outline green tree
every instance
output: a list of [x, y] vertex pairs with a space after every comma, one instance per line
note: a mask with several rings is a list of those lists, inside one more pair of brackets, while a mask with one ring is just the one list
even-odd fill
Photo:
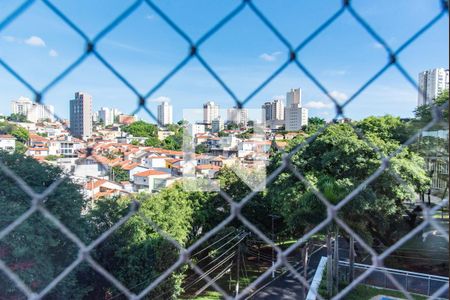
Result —
[[195, 153], [199, 154], [206, 153], [209, 151], [208, 147], [204, 144], [200, 144], [195, 147]]
[[24, 144], [25, 144], [28, 142], [29, 138], [29, 132], [24, 128], [21, 127], [17, 127], [11, 131], [11, 135], [12, 135], [20, 142]]
[[[398, 238], [393, 230], [406, 210], [402, 203], [415, 197], [414, 192], [419, 192], [428, 188], [430, 181], [426, 172], [423, 167], [423, 159], [408, 149], [405, 149], [391, 160], [390, 171], [385, 171], [342, 209], [342, 213], [347, 213], [345, 220], [352, 223], [353, 227], [370, 243], [375, 239], [387, 246]], [[320, 190], [324, 188], [323, 182], [331, 182], [330, 186], [341, 186], [344, 191], [352, 190], [377, 170], [380, 165], [380, 156], [363, 140], [359, 138], [352, 127], [348, 124], [332, 124], [309, 145], [305, 147], [292, 157], [292, 163]], [[291, 225], [291, 230], [297, 228], [302, 232], [306, 225], [296, 225], [291, 220], [300, 220], [294, 216], [309, 213], [293, 209], [292, 205], [297, 206], [301, 209], [310, 207], [310, 204], [304, 205], [304, 194], [310, 190], [289, 173], [279, 175], [274, 185], [271, 195], [281, 211]], [[399, 144], [396, 140], [382, 140], [373, 133], [368, 135], [368, 139], [386, 155], [398, 148]], [[406, 186], [401, 185], [395, 180], [393, 171], [406, 182]], [[294, 141], [291, 148], [298, 144]], [[313, 213], [312, 215], [318, 216], [321, 214]], [[332, 192], [331, 195], [340, 193]], [[275, 161], [279, 160], [276, 155]]]
[[24, 155], [28, 149], [26, 145], [21, 142], [17, 141], [15, 143], [15, 153]]
[[302, 129], [305, 131], [309, 133], [314, 133], [326, 124], [325, 120], [323, 118], [315, 117], [312, 117], [308, 118], [308, 125], [307, 125]]
[[[97, 247], [95, 258], [123, 283], [134, 292], [139, 292], [173, 264], [178, 258], [178, 250], [168, 241], [161, 236], [147, 220], [151, 220], [157, 226], [182, 245], [186, 245], [204, 231], [211, 229], [208, 225], [214, 212], [207, 213], [202, 210], [215, 211], [208, 203], [215, 198], [213, 194], [201, 192], [188, 192], [184, 190], [182, 184], [175, 184], [172, 186], [155, 195], [139, 194], [134, 197], [124, 197], [99, 200], [96, 207], [89, 215], [93, 227], [98, 235], [109, 228], [128, 212], [128, 208], [132, 199], [140, 203], [139, 210], [140, 216], [136, 215], [132, 217], [109, 237], [106, 241]], [[180, 272], [175, 272], [146, 296], [150, 299], [160, 294], [166, 294], [165, 300], [177, 297], [181, 292], [180, 286], [182, 277]], [[98, 276], [99, 284], [92, 293], [90, 297], [103, 297], [108, 293], [114, 294], [118, 292], [110, 289], [110, 284]]]
[[[37, 292], [45, 287], [69, 265], [77, 258], [78, 248], [47, 219], [41, 214], [36, 212], [0, 241], [1, 259], [30, 287]], [[81, 188], [66, 177], [40, 204], [49, 211], [84, 242], [88, 242], [88, 225], [82, 213], [87, 206], [81, 192]], [[16, 154], [0, 153], [0, 160], [36, 192], [41, 194], [54, 182], [64, 177], [63, 172], [58, 168], [38, 162], [32, 158]], [[0, 228], [4, 228], [9, 225], [29, 209], [32, 200], [13, 179], [0, 170]], [[81, 274], [83, 267], [73, 270], [49, 295], [48, 299], [65, 299], [69, 298], [82, 299], [92, 283], [83, 282]], [[20, 298], [24, 295], [17, 291], [14, 284], [9, 281], [4, 274], [0, 274], [0, 298], [5, 299]]]
[[183, 143], [183, 134], [177, 133], [179, 134], [172, 135], [167, 137], [163, 140], [162, 147], [165, 149], [172, 150], [176, 150], [178, 151], [182, 149]]
[[226, 124], [226, 126], [225, 126], [227, 130], [235, 130], [239, 128], [239, 127], [236, 123], [232, 122], [228, 122], [230, 123]]
[[110, 176], [111, 180], [118, 182], [127, 181], [129, 181], [129, 172], [123, 169], [119, 166], [115, 166], [111, 168]]
[[122, 131], [126, 132], [134, 136], [135, 137], [157, 137], [157, 131], [158, 129], [156, 125], [148, 123], [144, 121], [138, 121], [128, 125], [126, 125], [122, 127]]
[[388, 140], [395, 140], [402, 144], [414, 133], [411, 130], [408, 122], [402, 121], [399, 117], [395, 117], [388, 115], [381, 117], [376, 117], [372, 116], [364, 119], [356, 123], [356, 128], [360, 129], [362, 133], [366, 136], [370, 135], [378, 138], [385, 141]]
[[[426, 104], [418, 107], [415, 111], [415, 119], [413, 123], [415, 126], [420, 128], [431, 122], [433, 115], [433, 108], [442, 106], [445, 103], [449, 101], [449, 91], [450, 90], [446, 89], [435, 99], [432, 104]], [[441, 117], [444, 122], [448, 124], [448, 107], [441, 111]]]
[[219, 133], [218, 131], [218, 136], [221, 137], [225, 137], [229, 136], [229, 133], [223, 132], [225, 131], [220, 131]]
[[150, 137], [144, 142], [145, 146], [154, 147], [160, 147], [161, 145], [161, 141], [156, 137]]
[[8, 122], [9, 121], [16, 122], [30, 122], [27, 119], [26, 115], [18, 113], [14, 113], [7, 117]]

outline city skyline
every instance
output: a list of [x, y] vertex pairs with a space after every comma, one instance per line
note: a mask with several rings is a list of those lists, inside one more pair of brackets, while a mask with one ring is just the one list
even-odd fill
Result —
[[[247, 96], [283, 63], [287, 56], [287, 50], [247, 8], [241, 15], [228, 24], [202, 46], [202, 56], [241, 100]], [[144, 6], [133, 13], [131, 18], [105, 37], [96, 48], [141, 92], [146, 92], [153, 86], [185, 56], [187, 47], [156, 13]], [[386, 51], [358, 25], [349, 14], [345, 13], [331, 26], [302, 50], [300, 56], [307, 67], [338, 101], [345, 101], [386, 62]], [[39, 4], [35, 4], [26, 14], [15, 21], [0, 34], [0, 51], [6, 62], [28, 81], [38, 88], [43, 87], [78, 56], [83, 50], [84, 46], [80, 39], [55, 16]], [[44, 104], [53, 105], [62, 117], [68, 118], [67, 104], [74, 90], [85, 90], [93, 96], [98, 107], [113, 106], [128, 114], [132, 113], [138, 102], [135, 96], [96, 59], [91, 56], [43, 97]], [[192, 60], [148, 100], [148, 107], [156, 117], [158, 104], [163, 99], [180, 109], [174, 111], [173, 120], [181, 119], [181, 109], [194, 108], [211, 99], [223, 107], [232, 107], [237, 104], [196, 60]], [[398, 71], [393, 68], [385, 73], [350, 105], [346, 109], [347, 116], [353, 119], [389, 113], [405, 117], [411, 116], [417, 102], [417, 93]], [[387, 12], [373, 3], [355, 2], [354, 7], [386, 40], [393, 49], [398, 48], [414, 30], [419, 30], [440, 8], [438, 4], [432, 5], [418, 0], [413, 3], [402, 1], [391, 3], [392, 9]], [[268, 1], [260, 1], [257, 5], [295, 46], [337, 10], [341, 1], [305, 3], [300, 5], [294, 1], [287, 3], [293, 7], [288, 11]], [[296, 66], [290, 66], [253, 98], [245, 107], [256, 108], [294, 86], [302, 86], [304, 106], [310, 110], [310, 115], [330, 119], [334, 118], [334, 107], [327, 97]], [[421, 71], [448, 65], [448, 38], [444, 28], [448, 27], [448, 19], [443, 18], [439, 22], [446, 26], [437, 26], [415, 41], [414, 46], [402, 53], [402, 62], [415, 80]], [[193, 12], [203, 16], [198, 18], [174, 8], [171, 2], [156, 2], [195, 40], [236, 5], [233, 1], [212, 5], [202, 0]], [[58, 3], [58, 7], [77, 23], [89, 36], [93, 36], [119, 13], [128, 3], [111, 3], [109, 12], [104, 16], [88, 17], [96, 11], [87, 8], [83, 16], [74, 13], [73, 3]], [[23, 96], [33, 99], [32, 95], [2, 68], [0, 87], [4, 92], [0, 97], [1, 104]], [[14, 4], [2, 3], [2, 15], [8, 13]], [[139, 117], [150, 120], [146, 111], [139, 111]], [[80, 1], [77, 5], [91, 7], [92, 3]], [[1, 105], [0, 113], [7, 114], [7, 105]], [[246, 40], [238, 46], [234, 47], [233, 40]], [[302, 28], [296, 26], [300, 15], [303, 19]], [[138, 27], [143, 29], [139, 35], [131, 34]], [[152, 42], [144, 38], [147, 34], [152, 36]], [[316, 15], [307, 14], [313, 9]], [[402, 11], [400, 17], [395, 11]], [[250, 31], [253, 27], [261, 30]]]

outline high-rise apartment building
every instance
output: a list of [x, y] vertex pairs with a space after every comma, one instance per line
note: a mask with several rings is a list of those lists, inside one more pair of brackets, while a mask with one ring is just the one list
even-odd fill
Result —
[[298, 89], [291, 89], [286, 95], [286, 107], [290, 107], [294, 105], [296, 105], [299, 107], [301, 107], [301, 96], [302, 92], [300, 88], [296, 88]]
[[223, 120], [219, 117], [212, 121], [211, 126], [212, 129], [210, 130], [214, 133], [216, 133], [222, 131], [224, 128], [224, 124]]
[[285, 109], [283, 101], [280, 99], [275, 99], [272, 103], [271, 107], [272, 111], [272, 120], [284, 120], [285, 118]]
[[168, 102], [167, 101], [160, 102], [162, 103], [158, 105], [158, 111], [157, 115], [158, 121], [161, 125], [168, 125], [173, 123], [173, 109], [172, 105]]
[[105, 126], [111, 125], [115, 123], [116, 119], [121, 113], [118, 109], [114, 108], [102, 107], [98, 112], [98, 118], [99, 122], [101, 120]]
[[267, 123], [272, 120], [272, 103], [270, 102], [265, 102], [262, 106], [262, 121], [265, 123]]
[[449, 69], [439, 68], [435, 68], [437, 69], [432, 69], [419, 73], [419, 87], [422, 93], [419, 92], [418, 99], [418, 106], [427, 104], [431, 104], [434, 99], [444, 90], [449, 88]]
[[72, 135], [76, 137], [82, 138], [86, 138], [92, 136], [92, 96], [86, 93], [82, 92], [76, 92], [74, 99], [70, 100], [70, 130]]
[[308, 109], [301, 107], [301, 89], [300, 88], [296, 89], [291, 89], [291, 91], [287, 92], [286, 99], [287, 104], [285, 110], [285, 129], [288, 131], [297, 131], [302, 129], [302, 127], [308, 125]]
[[11, 109], [12, 113], [17, 114], [21, 114], [26, 116], [27, 120], [35, 123], [42, 120], [47, 120], [54, 121], [54, 107], [51, 105], [45, 105], [34, 103], [28, 98], [24, 97], [21, 97], [17, 100], [11, 101]]
[[217, 119], [219, 116], [219, 105], [213, 102], [214, 101], [210, 101], [203, 105], [203, 115], [204, 123], [209, 124], [211, 124], [213, 120]]
[[236, 108], [238, 107], [234, 107], [232, 108], [227, 110], [227, 121], [228, 123], [232, 123], [243, 126], [247, 126], [248, 120], [248, 109], [242, 108], [243, 109]]

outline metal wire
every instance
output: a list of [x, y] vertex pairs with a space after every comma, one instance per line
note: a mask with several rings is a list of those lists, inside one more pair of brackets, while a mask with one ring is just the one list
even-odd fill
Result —
[[[147, 100], [163, 86], [191, 60], [196, 59], [214, 79], [218, 82], [239, 108], [243, 107], [253, 99], [255, 95], [277, 77], [290, 65], [295, 66], [333, 102], [336, 113], [335, 118], [345, 117], [345, 107], [352, 102], [390, 68], [394, 66], [405, 79], [420, 93], [422, 92], [413, 78], [399, 62], [400, 54], [448, 13], [448, 1], [440, 0], [441, 10], [395, 50], [389, 44], [358, 12], [352, 5], [351, 0], [344, 0], [337, 11], [295, 47], [289, 41], [261, 11], [253, 0], [243, 0], [221, 20], [195, 41], [162, 10], [152, 0], [136, 0], [96, 35], [92, 39], [50, 0], [26, 0], [0, 22], [0, 32], [12, 24], [22, 14], [39, 1], [65, 24], [81, 37], [85, 43], [85, 50], [66, 68], [40, 90], [36, 89], [32, 83], [26, 80], [12, 67], [0, 57], [0, 65], [33, 94], [36, 102], [44, 104], [47, 93], [63, 80], [84, 61], [89, 57], [94, 57], [102, 64], [136, 96], [137, 106], [133, 113], [144, 110], [158, 123], [156, 116], [147, 106]], [[378, 178], [384, 172], [388, 170], [401, 185], [406, 185], [401, 177], [389, 168], [389, 162], [405, 147], [412, 144], [419, 136], [421, 132], [430, 128], [439, 122], [439, 113], [434, 113], [432, 121], [426, 125], [395, 151], [383, 156], [361, 133], [357, 135], [381, 156], [379, 168], [336, 205], [331, 204], [322, 193], [316, 189], [292, 163], [291, 159], [296, 153], [314, 141], [329, 125], [325, 125], [313, 135], [298, 145], [289, 153], [284, 154], [281, 165], [271, 173], [260, 186], [270, 185], [282, 172], [289, 171], [315, 193], [318, 198], [327, 208], [327, 218], [285, 250], [281, 249], [249, 220], [241, 214], [242, 209], [257, 193], [257, 189], [236, 202], [222, 190], [219, 194], [230, 204], [231, 212], [228, 217], [188, 248], [182, 247], [178, 242], [163, 231], [151, 220], [139, 212], [138, 202], [133, 202], [128, 213], [108, 230], [87, 246], [78, 237], [50, 212], [44, 207], [44, 198], [55, 190], [62, 180], [55, 181], [42, 193], [37, 193], [9, 168], [0, 161], [0, 170], [14, 181], [31, 199], [31, 207], [14, 221], [0, 231], [0, 241], [38, 211], [79, 248], [77, 259], [67, 267], [38, 294], [25, 284], [21, 278], [0, 259], [0, 269], [28, 299], [41, 299], [53, 289], [75, 268], [85, 261], [129, 299], [141, 299], [182, 265], [187, 263], [202, 278], [227, 299], [242, 299], [270, 276], [272, 270], [284, 266], [306, 287], [310, 288], [309, 284], [288, 260], [288, 256], [312, 236], [332, 222], [336, 222], [348, 235], [352, 235], [362, 248], [372, 256], [372, 266], [332, 298], [341, 299], [366, 278], [378, 267], [383, 267], [383, 261], [391, 254], [426, 226], [431, 226], [445, 236], [448, 242], [448, 233], [431, 216], [441, 208], [449, 204], [447, 199], [432, 208], [422, 207], [425, 220], [417, 227], [404, 236], [393, 245], [379, 253], [371, 247], [338, 216], [338, 210], [351, 201], [369, 184]], [[142, 5], [149, 6], [176, 33], [186, 42], [187, 55], [152, 87], [146, 92], [141, 92], [128, 81], [112, 64], [108, 62], [96, 48], [96, 44], [116, 28]], [[244, 10], [249, 9], [286, 48], [287, 57], [286, 61], [246, 97], [241, 100], [200, 54], [200, 47]], [[299, 55], [304, 48], [341, 17], [344, 12], [348, 12], [353, 19], [378, 43], [383, 47], [387, 55], [387, 62], [363, 84], [342, 105], [337, 101], [322, 82], [305, 66]], [[133, 215], [138, 215], [174, 246], [179, 250], [179, 259], [169, 268], [155, 279], [137, 295], [132, 292], [99, 264], [90, 255], [90, 251], [107, 238]], [[260, 239], [275, 249], [277, 256], [276, 263], [237, 295], [233, 297], [229, 295], [206, 273], [190, 260], [190, 256], [199, 253], [201, 245], [221, 230], [234, 219], [238, 219]], [[387, 278], [409, 299], [413, 298], [391, 274], [386, 274]], [[448, 283], [439, 289], [431, 298], [436, 298], [448, 289]], [[317, 299], [323, 299], [321, 295], [317, 294]], [[447, 107], [439, 107], [440, 112]]]

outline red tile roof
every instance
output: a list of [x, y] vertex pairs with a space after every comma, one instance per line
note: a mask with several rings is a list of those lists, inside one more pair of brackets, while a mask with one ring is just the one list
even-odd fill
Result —
[[100, 179], [95, 181], [91, 181], [85, 184], [86, 188], [86, 189], [91, 190], [95, 189], [95, 188], [99, 187], [106, 182], [108, 181], [104, 179]]
[[203, 164], [205, 165], [197, 165], [196, 168], [198, 170], [218, 170], [222, 169], [218, 166], [207, 164]]
[[151, 170], [147, 170], [139, 173], [137, 173], [133, 176], [141, 177], [145, 177], [157, 175], [170, 175], [169, 173], [152, 169]]

